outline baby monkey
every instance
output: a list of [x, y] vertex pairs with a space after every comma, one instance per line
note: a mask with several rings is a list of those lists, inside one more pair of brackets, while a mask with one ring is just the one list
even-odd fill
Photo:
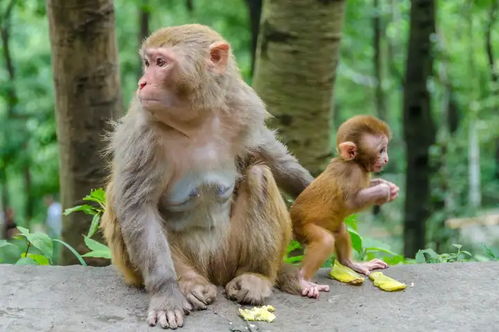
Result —
[[394, 184], [382, 179], [371, 179], [370, 172], [380, 172], [388, 162], [388, 144], [391, 134], [388, 125], [384, 122], [374, 117], [365, 115], [360, 115], [351, 118], [341, 125], [337, 133], [337, 149], [340, 155], [332, 160], [327, 167], [297, 198], [290, 210], [295, 238], [301, 243], [305, 245], [305, 252], [303, 261], [300, 271], [300, 280], [303, 296], [317, 298], [320, 291], [329, 291], [329, 286], [313, 283], [311, 279], [324, 262], [335, 252], [340, 263], [360, 273], [367, 275], [374, 269], [389, 267], [386, 263], [378, 259], [374, 259], [368, 262], [352, 262], [352, 251], [351, 240], [346, 226], [343, 221], [348, 216], [374, 205], [380, 205], [392, 201], [398, 196], [399, 188]]

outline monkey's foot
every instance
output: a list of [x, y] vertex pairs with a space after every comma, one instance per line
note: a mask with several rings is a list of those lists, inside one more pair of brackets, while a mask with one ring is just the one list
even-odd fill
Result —
[[301, 292], [302, 296], [305, 296], [311, 298], [319, 298], [320, 292], [324, 291], [325, 292], [329, 292], [330, 288], [329, 285], [321, 284], [319, 284], [300, 278], [300, 286], [302, 290]]
[[179, 286], [182, 292], [185, 296], [188, 301], [192, 306], [196, 310], [205, 310], [208, 304], [210, 304], [215, 300], [217, 291], [216, 286], [210, 283], [203, 278], [185, 279], [181, 278], [179, 282]]
[[407, 285], [396, 280], [383, 274], [382, 272], [372, 272], [369, 276], [370, 279], [373, 280], [374, 285], [383, 290], [388, 291], [396, 291], [406, 289]]
[[227, 297], [240, 303], [259, 305], [263, 303], [265, 299], [269, 297], [272, 293], [272, 285], [268, 278], [262, 275], [255, 273], [244, 273], [231, 280], [225, 287]]
[[377, 269], [383, 269], [388, 268], [388, 264], [383, 261], [379, 259], [374, 259], [368, 262], [350, 262], [347, 264], [344, 263], [344, 265], [350, 268], [359, 273], [361, 273], [368, 276], [371, 272], [370, 271]]
[[182, 294], [176, 289], [173, 291], [161, 294], [154, 294], [151, 298], [147, 318], [147, 322], [150, 326], [154, 326], [159, 323], [162, 328], [169, 328], [173, 329], [183, 326], [184, 314], [188, 314], [192, 307], [186, 300]]
[[360, 285], [364, 282], [364, 278], [356, 272], [348, 267], [341, 264], [336, 259], [332, 268], [329, 274], [331, 277], [341, 282], [342, 282], [354, 285]]

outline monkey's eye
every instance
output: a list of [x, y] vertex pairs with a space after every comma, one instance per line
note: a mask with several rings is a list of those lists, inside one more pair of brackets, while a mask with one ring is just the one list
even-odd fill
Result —
[[144, 59], [144, 64], [147, 68], [149, 65], [149, 61], [146, 59]]
[[157, 58], [156, 63], [156, 64], [158, 67], [162, 67], [166, 65], [166, 61], [162, 58]]
[[386, 150], [386, 149], [384, 146], [383, 149], [382, 147], [380, 151], [379, 151], [381, 154], [385, 152]]

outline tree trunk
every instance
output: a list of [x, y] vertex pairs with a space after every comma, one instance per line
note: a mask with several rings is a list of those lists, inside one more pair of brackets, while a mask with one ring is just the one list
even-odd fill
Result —
[[384, 91], [383, 90], [383, 81], [382, 44], [382, 37], [384, 33], [382, 25], [381, 12], [379, 5], [379, 0], [374, 0], [373, 4], [374, 8], [373, 25], [373, 46], [374, 50], [373, 59], [374, 75], [376, 79], [375, 95], [376, 113], [379, 118], [386, 121], [387, 119]]
[[[138, 45], [137, 50], [141, 47], [142, 43], [148, 36], [150, 32], [149, 24], [150, 20], [150, 13], [149, 0], [142, 0], [141, 4], [139, 8], [139, 24], [138, 41]], [[138, 65], [137, 76], [139, 79], [142, 75], [142, 59], [138, 58]]]
[[432, 118], [430, 104], [430, 95], [427, 89], [427, 82], [432, 70], [432, 60], [430, 35], [434, 32], [435, 18], [434, 0], [412, 0], [411, 2], [409, 42], [404, 89], [404, 135], [407, 151], [406, 190], [404, 230], [404, 255], [408, 257], [414, 257], [415, 253], [425, 245], [425, 224], [430, 214], [430, 178], [431, 172], [429, 160], [429, 148], [435, 139], [435, 130]]
[[493, 46], [492, 41], [492, 33], [496, 18], [498, 3], [497, 1], [492, 1], [492, 6], [489, 12], [488, 22], [487, 23], [485, 33], [485, 41], [486, 45], [485, 45], [487, 57], [490, 68], [491, 75], [491, 79], [495, 84], [498, 80], [498, 75], [497, 70], [495, 67], [495, 62]]
[[262, 0], [246, 0], [248, 8], [249, 16], [250, 20], [251, 38], [251, 74], [255, 73], [254, 72], [256, 56], [257, 45], [259, 30], [261, 16], [262, 6]]
[[331, 143], [333, 96], [333, 88], [339, 54], [339, 49], [344, 11], [344, 1], [336, 0], [275, 0], [264, 2], [258, 45], [254, 82], [254, 87], [275, 117], [270, 122], [271, 126], [279, 129], [282, 140], [305, 166], [316, 176], [331, 156]]
[[[112, 0], [48, 0], [47, 4], [52, 52], [52, 60], [56, 97], [56, 112], [58, 140], [60, 149], [60, 169], [61, 197], [63, 209], [82, 203], [82, 198], [92, 189], [103, 187], [105, 183], [107, 161], [102, 154], [105, 144], [102, 136], [109, 128], [109, 120], [117, 118], [122, 112], [119, 79], [119, 69], [115, 30], [115, 18]], [[82, 234], [87, 232], [90, 222], [89, 216], [80, 213], [74, 213], [63, 217], [63, 227], [62, 236], [64, 240], [81, 252], [86, 251], [83, 241]], [[72, 254], [65, 250], [62, 259], [63, 264], [71, 264], [77, 262]]]

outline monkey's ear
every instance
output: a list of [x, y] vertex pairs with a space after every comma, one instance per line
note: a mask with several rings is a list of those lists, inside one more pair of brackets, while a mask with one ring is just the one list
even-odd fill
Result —
[[229, 55], [229, 51], [230, 47], [228, 43], [224, 42], [214, 42], [209, 46], [210, 52], [210, 58], [209, 60], [212, 66], [214, 71], [220, 74], [224, 74], [228, 61]]
[[354, 160], [357, 155], [357, 147], [355, 143], [348, 141], [346, 142], [340, 143], [338, 147], [341, 158], [348, 161], [349, 160]]

